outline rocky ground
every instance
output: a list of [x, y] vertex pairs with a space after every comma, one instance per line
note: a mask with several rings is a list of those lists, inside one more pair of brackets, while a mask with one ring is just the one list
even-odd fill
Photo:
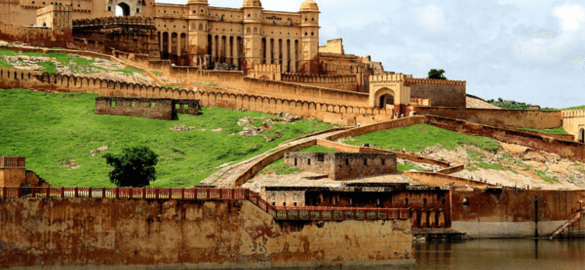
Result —
[[496, 152], [490, 152], [469, 146], [463, 147], [458, 147], [454, 150], [439, 149], [435, 147], [430, 147], [419, 153], [412, 153], [435, 159], [441, 159], [458, 164], [466, 164], [466, 170], [452, 174], [454, 176], [477, 180], [483, 180], [489, 183], [510, 186], [549, 189], [575, 189], [585, 187], [585, 165], [562, 158], [557, 155], [533, 150], [527, 147], [502, 143], [502, 148]]

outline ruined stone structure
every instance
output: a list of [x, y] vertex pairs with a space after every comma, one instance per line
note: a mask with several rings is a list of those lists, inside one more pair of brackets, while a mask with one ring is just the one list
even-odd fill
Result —
[[177, 113], [185, 114], [198, 115], [200, 106], [199, 104], [199, 100], [179, 99], [151, 98], [136, 98], [114, 97], [95, 97], [96, 105], [95, 114], [102, 114], [126, 116], [136, 116], [150, 119], [167, 120], [173, 120], [177, 119]]
[[574, 135], [575, 140], [581, 143], [585, 143], [585, 110], [571, 110], [567, 111], [562, 111], [562, 125], [565, 130], [570, 134]]
[[396, 155], [392, 154], [376, 154], [354, 153], [304, 153], [290, 152], [285, 154], [284, 160], [287, 165], [303, 170], [327, 175], [330, 179], [337, 180], [343, 180], [361, 177], [372, 176], [396, 173], [397, 166], [396, 159]]
[[32, 171], [26, 170], [25, 163], [25, 157], [6, 157], [0, 156], [0, 187], [19, 187], [24, 185], [33, 186], [48, 186], [47, 182]]

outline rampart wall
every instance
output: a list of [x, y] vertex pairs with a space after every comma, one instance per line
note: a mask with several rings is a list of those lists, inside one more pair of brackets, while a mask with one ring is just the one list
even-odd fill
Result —
[[286, 82], [290, 82], [310, 85], [313, 86], [340, 89], [348, 91], [359, 91], [358, 87], [356, 75], [310, 75], [298, 74], [286, 73], [282, 75], [282, 80]]
[[55, 30], [49, 29], [25, 27], [18, 25], [13, 25], [0, 22], [0, 40], [11, 42], [22, 42], [33, 46], [42, 47], [61, 47], [66, 48], [73, 42], [71, 29]]
[[136, 200], [76, 198], [64, 199], [27, 198], [13, 198], [0, 201], [1, 229], [0, 234], [0, 268], [42, 266], [46, 269], [59, 269], [65, 265], [69, 267], [95, 267], [153, 266], [226, 269], [231, 268], [315, 267], [349, 265], [370, 266], [414, 263], [410, 221], [403, 219], [381, 220], [313, 221], [278, 221], [248, 200], [216, 200], [140, 199]]
[[96, 103], [95, 114], [101, 114], [127, 116], [144, 117], [149, 119], [168, 120], [175, 120], [177, 113], [198, 115], [199, 104], [198, 100], [188, 100], [184, 99], [178, 100], [159, 98], [155, 99], [151, 98], [137, 98], [115, 97], [96, 97]]
[[[585, 191], [558, 191], [510, 189], [490, 189], [482, 190], [460, 189], [452, 189], [452, 228], [459, 231], [466, 232], [468, 237], [531, 237], [537, 235], [548, 235], [563, 224], [582, 207], [578, 202], [585, 201]], [[574, 225], [566, 234], [574, 236], [585, 236], [585, 219]]]
[[466, 81], [438, 80], [422, 79], [410, 78], [406, 80], [407, 84], [411, 85], [411, 98], [420, 99], [430, 99], [433, 106], [461, 108], [466, 108]]
[[[543, 129], [556, 128], [562, 125], [560, 111], [507, 110], [493, 109], [478, 109], [456, 108], [426, 107], [414, 107], [417, 114], [430, 114], [459, 119], [477, 123], [495, 126], [507, 126], [537, 129]], [[441, 106], [436, 104], [433, 99], [433, 106]]]
[[[233, 110], [243, 108], [248, 110], [276, 114], [280, 112], [287, 112], [305, 118], [315, 118], [330, 123], [343, 126], [349, 126], [354, 125], [358, 122], [365, 124], [393, 119], [393, 111], [351, 106], [342, 106], [329, 103], [322, 103], [310, 102], [305, 100], [272, 98], [254, 95], [195, 91], [180, 89], [169, 89], [164, 87], [141, 85], [130, 83], [103, 80], [98, 78], [92, 78], [53, 74], [42, 74], [37, 72], [4, 68], [0, 68], [0, 87], [5, 89], [18, 88], [59, 91], [64, 92], [92, 92], [107, 96], [184, 99], [198, 99], [202, 107], [211, 107], [215, 106]], [[301, 93], [299, 95], [294, 97], [304, 97]]]

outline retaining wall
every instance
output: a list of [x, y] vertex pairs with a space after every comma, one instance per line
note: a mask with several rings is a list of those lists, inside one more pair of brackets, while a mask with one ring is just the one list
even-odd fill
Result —
[[12, 198], [0, 201], [0, 254], [0, 268], [41, 266], [45, 269], [60, 269], [64, 267], [90, 267], [94, 269], [140, 265], [144, 266], [187, 267], [191, 269], [203, 269], [297, 267], [312, 267], [352, 265], [365, 266], [404, 264], [414, 265], [414, 251], [412, 245], [411, 225], [409, 220], [286, 221], [277, 221], [249, 201], [187, 201], [183, 200], [69, 199]]
[[[561, 111], [510, 110], [490, 109], [445, 108], [443, 107], [415, 107], [416, 114], [429, 114], [464, 120], [477, 123], [495, 126], [510, 126], [523, 128], [544, 129], [556, 128], [562, 126], [561, 117]], [[433, 100], [433, 106], [441, 106]]]

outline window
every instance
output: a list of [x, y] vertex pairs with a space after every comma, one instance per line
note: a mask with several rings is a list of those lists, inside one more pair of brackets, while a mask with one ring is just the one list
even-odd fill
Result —
[[175, 108], [176, 110], [180, 110], [180, 104], [175, 104]]
[[136, 10], [136, 13], [140, 13], [140, 9], [138, 7]]
[[135, 108], [135, 104], [133, 101], [130, 105], [131, 108]]
[[155, 103], [151, 103], [151, 107], [150, 105], [151, 109], [152, 109], [156, 108], [156, 104]]
[[286, 206], [286, 202], [283, 202], [283, 206]]
[[408, 198], [405, 198], [404, 201], [404, 205], [408, 206], [409, 201]]
[[368, 159], [364, 159], [363, 161], [363, 165], [366, 166], [368, 165], [367, 160]]
[[308, 18], [305, 18], [305, 21], [308, 21]]
[[305, 36], [308, 36], [308, 34], [309, 33], [305, 32]]
[[467, 197], [463, 199], [463, 204], [464, 206], [468, 206], [469, 205], [469, 201], [468, 197]]
[[308, 165], [311, 165], [311, 159], [308, 159]]
[[202, 8], [201, 13], [204, 13], [204, 10]]
[[251, 17], [251, 14], [248, 14], [248, 17]]
[[272, 204], [274, 206], [277, 204], [273, 201]]
[[297, 202], [294, 202], [294, 206], [297, 206]]
[[189, 109], [189, 105], [187, 104], [186, 103], [183, 107], [184, 110], [188, 110]]
[[324, 155], [322, 154], [318, 154], [317, 156], [318, 162], [323, 162], [324, 160]]
[[383, 157], [381, 161], [382, 161], [382, 166], [385, 166], [386, 161]]
[[349, 160], [350, 159], [346, 159], [345, 162], [346, 165], [350, 165]]
[[312, 18], [312, 21], [315, 21], [315, 18]]
[[314, 32], [311, 32], [311, 36], [314, 36]]
[[297, 158], [295, 158], [294, 161], [294, 166], [297, 166]]
[[116, 107], [116, 102], [114, 101], [112, 101], [110, 105], [112, 106], [110, 107]]
[[441, 202], [442, 202], [442, 205], [446, 204], [445, 203], [445, 199], [443, 198]]
[[427, 205], [427, 199], [425, 198], [423, 198], [423, 205]]

